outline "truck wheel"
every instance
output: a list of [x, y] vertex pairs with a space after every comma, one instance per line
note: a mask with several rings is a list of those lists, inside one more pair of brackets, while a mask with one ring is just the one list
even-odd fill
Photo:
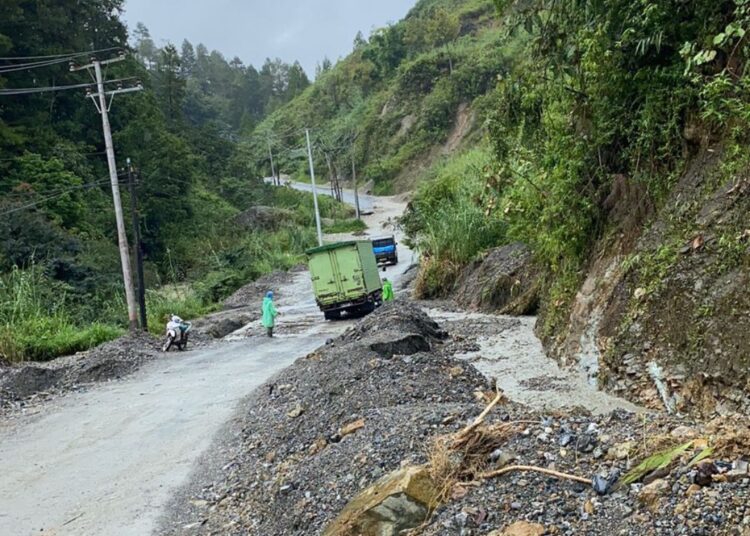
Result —
[[324, 312], [324, 316], [326, 320], [336, 320], [340, 319], [341, 315], [341, 311], [337, 310], [335, 311], [328, 311]]

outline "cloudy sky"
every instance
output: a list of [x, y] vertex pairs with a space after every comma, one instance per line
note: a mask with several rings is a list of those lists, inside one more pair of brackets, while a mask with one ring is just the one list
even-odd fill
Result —
[[260, 67], [266, 57], [278, 57], [287, 62], [299, 60], [309, 75], [313, 76], [316, 64], [326, 56], [333, 60], [350, 52], [355, 35], [360, 29], [367, 36], [372, 29], [403, 18], [416, 0], [126, 0], [124, 18], [132, 30], [139, 21], [146, 25], [158, 46], [170, 41], [179, 46], [185, 37], [195, 45], [201, 41], [211, 50], [219, 50], [229, 59], [237, 56], [245, 63]]

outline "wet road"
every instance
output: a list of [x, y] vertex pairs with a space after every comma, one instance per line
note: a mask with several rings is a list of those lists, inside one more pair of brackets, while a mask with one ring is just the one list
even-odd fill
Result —
[[[284, 294], [286, 299], [279, 302], [280, 315], [275, 339], [268, 340], [256, 324], [245, 327], [212, 347], [181, 353], [170, 353], [124, 380], [98, 386], [86, 392], [63, 397], [45, 406], [39, 415], [20, 418], [0, 429], [0, 535], [142, 536], [151, 533], [173, 492], [187, 480], [201, 454], [210, 446], [212, 437], [232, 416], [240, 400], [280, 370], [345, 330], [353, 321], [326, 322], [313, 301], [308, 272], [300, 272]], [[383, 205], [366, 219], [371, 228], [380, 228], [403, 210], [403, 203], [387, 199], [382, 203], [367, 199], [373, 205]], [[396, 282], [409, 264], [403, 262], [386, 273]], [[401, 258], [408, 261], [410, 254], [399, 244]]]

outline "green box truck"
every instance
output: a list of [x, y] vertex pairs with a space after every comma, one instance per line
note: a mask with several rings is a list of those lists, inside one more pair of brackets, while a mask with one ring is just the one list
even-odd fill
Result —
[[316, 302], [327, 319], [337, 319], [345, 312], [351, 315], [363, 315], [373, 311], [376, 307], [382, 304], [382, 284], [371, 242], [364, 240], [357, 240], [324, 245], [307, 251], [308, 261]]

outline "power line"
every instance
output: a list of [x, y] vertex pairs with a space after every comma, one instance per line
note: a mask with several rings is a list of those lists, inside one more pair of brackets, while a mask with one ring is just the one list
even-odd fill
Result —
[[[41, 93], [60, 91], [73, 89], [88, 88], [96, 86], [96, 83], [89, 82], [91, 83], [86, 83], [62, 86], [52, 86], [33, 88], [18, 88], [0, 89], [0, 96], [5, 95], [11, 96], [14, 95], [21, 95]], [[118, 83], [137, 79], [137, 77], [129, 77], [127, 78], [111, 80], [104, 82], [107, 84]]]
[[74, 57], [64, 57], [66, 58], [21, 64], [9, 64], [0, 66], [0, 74], [19, 71], [30, 70], [68, 62]]
[[85, 51], [70, 53], [39, 56], [28, 56], [6, 57], [0, 57], [0, 61], [27, 60], [36, 60], [58, 58], [73, 58], [103, 52], [107, 52], [115, 50], [124, 50], [125, 47], [110, 47], [108, 48], [100, 49], [89, 51]]
[[49, 195], [34, 202], [19, 206], [3, 212], [0, 212], [0, 216], [6, 216], [10, 214], [31, 208], [33, 208], [52, 200], [56, 199], [74, 191], [89, 188], [108, 183], [110, 180], [108, 177], [94, 182], [83, 184], [68, 188], [65, 190], [53, 195]]

